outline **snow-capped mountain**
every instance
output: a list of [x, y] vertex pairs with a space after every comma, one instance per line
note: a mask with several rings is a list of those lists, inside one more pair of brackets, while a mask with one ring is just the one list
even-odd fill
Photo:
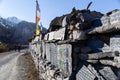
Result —
[[14, 23], [17, 24], [20, 22], [22, 21], [15, 17], [8, 17], [6, 20]]
[[7, 28], [14, 27], [21, 21], [17, 18], [15, 17], [9, 17], [5, 19], [5, 18], [0, 17], [0, 24]]
[[[0, 41], [2, 42], [13, 43], [11, 44], [17, 43], [24, 44], [28, 44], [28, 40], [32, 38], [33, 38], [35, 29], [36, 28], [35, 23], [33, 23], [25, 21], [21, 21], [15, 17], [10, 17], [6, 19], [5, 19], [1, 17], [0, 18]], [[44, 33], [46, 30], [46, 28], [43, 28]]]

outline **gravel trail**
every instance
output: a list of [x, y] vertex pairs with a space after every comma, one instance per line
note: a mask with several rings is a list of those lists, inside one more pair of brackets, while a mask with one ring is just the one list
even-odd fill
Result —
[[0, 80], [38, 80], [37, 74], [37, 70], [35, 68], [34, 63], [32, 59], [31, 55], [26, 53], [26, 54], [21, 52], [17, 52], [11, 51], [13, 52], [0, 53]]

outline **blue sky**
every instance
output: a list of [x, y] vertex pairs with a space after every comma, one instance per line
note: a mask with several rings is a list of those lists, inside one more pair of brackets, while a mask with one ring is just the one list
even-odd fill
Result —
[[[120, 0], [38, 0], [40, 6], [41, 12], [41, 21], [44, 27], [48, 28], [51, 20], [58, 16], [60, 16], [67, 13], [70, 13], [73, 7], [76, 7], [76, 9], [82, 9], [86, 8], [89, 2], [92, 1], [93, 3], [90, 8], [90, 10], [94, 10], [104, 13], [106, 13], [112, 10], [116, 9], [120, 9]], [[35, 0], [0, 0], [0, 16], [5, 17], [3, 18], [15, 16], [22, 20], [25, 20], [31, 22], [35, 22], [35, 15], [36, 5]]]

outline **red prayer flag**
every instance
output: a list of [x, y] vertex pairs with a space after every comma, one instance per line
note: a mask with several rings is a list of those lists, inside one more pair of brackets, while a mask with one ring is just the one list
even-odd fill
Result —
[[37, 0], [36, 1], [36, 35], [39, 35], [40, 33], [39, 27], [40, 17], [40, 10], [39, 5]]

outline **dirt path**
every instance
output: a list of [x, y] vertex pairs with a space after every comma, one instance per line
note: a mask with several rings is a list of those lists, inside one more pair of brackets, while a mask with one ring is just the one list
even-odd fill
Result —
[[5, 53], [1, 53], [0, 56], [0, 80], [38, 80], [37, 73], [36, 69], [35, 68], [34, 64], [32, 60], [32, 58], [30, 54], [26, 54], [19, 52], [15, 52], [11, 51], [13, 52], [8, 52], [4, 54]]

